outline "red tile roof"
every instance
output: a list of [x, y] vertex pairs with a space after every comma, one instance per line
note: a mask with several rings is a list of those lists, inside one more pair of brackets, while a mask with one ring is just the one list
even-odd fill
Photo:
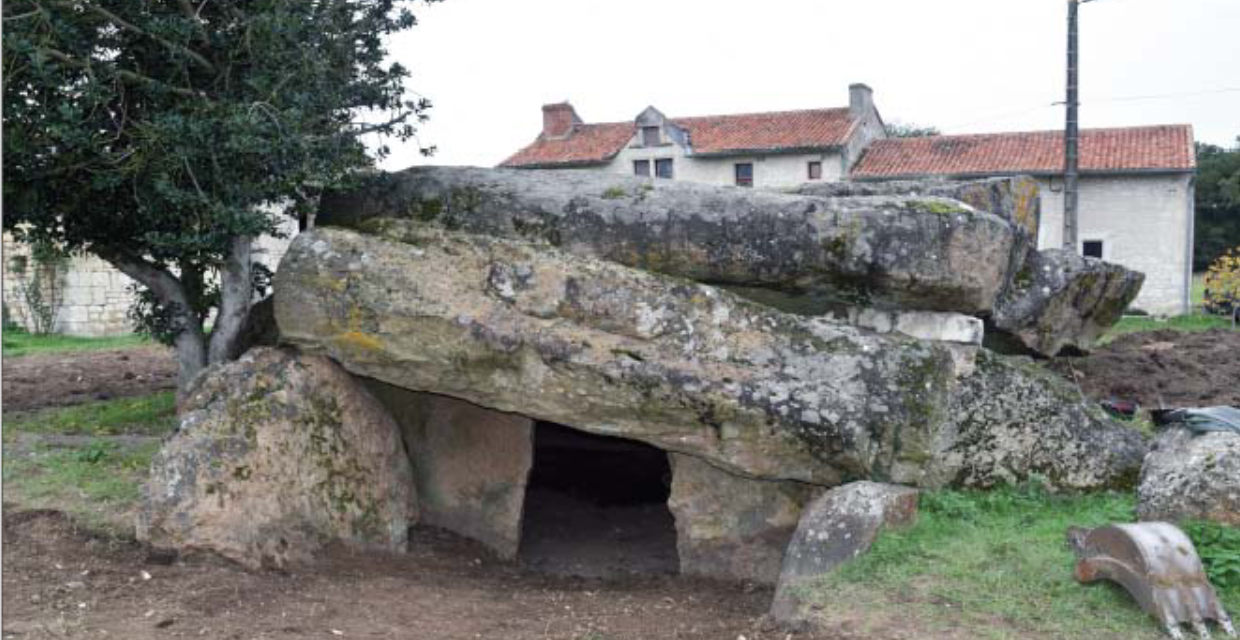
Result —
[[[778, 152], [783, 150], [828, 148], [843, 145], [851, 132], [854, 123], [847, 108], [824, 109], [682, 118], [669, 118], [670, 123], [688, 130], [690, 146], [695, 154], [713, 154], [750, 151]], [[636, 131], [634, 122], [577, 125], [572, 134], [564, 139], [549, 139], [541, 135], [532, 143], [504, 161], [500, 166], [511, 167], [555, 166], [606, 162], [623, 148]]]
[[[1063, 133], [1059, 131], [1028, 132], [943, 136], [878, 140], [871, 144], [851, 172], [852, 178], [884, 178], [932, 175], [962, 175], [1008, 173], [1055, 173], [1063, 171]], [[1156, 126], [1081, 130], [1080, 167], [1082, 172], [1098, 172], [1148, 170], [1191, 171], [1195, 166], [1192, 131], [1189, 125]]]

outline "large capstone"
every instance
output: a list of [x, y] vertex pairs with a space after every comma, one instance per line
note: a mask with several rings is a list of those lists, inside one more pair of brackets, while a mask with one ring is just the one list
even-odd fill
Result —
[[211, 367], [197, 377], [188, 392], [179, 428], [154, 458], [137, 524], [137, 537], [157, 548], [178, 551], [210, 551], [253, 568], [284, 566], [311, 559], [319, 548], [333, 540], [358, 548], [404, 551], [409, 526], [417, 520], [416, 494], [399, 427], [385, 409], [352, 376], [328, 359], [258, 346], [233, 363]]
[[490, 409], [523, 415], [591, 432], [643, 441], [665, 450], [702, 458], [723, 471], [747, 478], [797, 481], [828, 486], [863, 477], [923, 486], [993, 484], [1042, 474], [1058, 486], [1085, 488], [1132, 483], [1143, 452], [1139, 435], [1109, 421], [1080, 400], [1078, 391], [1052, 375], [967, 347], [954, 347], [780, 312], [710, 287], [524, 242], [391, 221], [369, 234], [321, 227], [296, 238], [276, 277], [276, 314], [283, 338], [309, 352], [329, 355], [353, 372], [404, 388], [456, 397]]
[[418, 221], [456, 230], [523, 240], [642, 269], [714, 284], [781, 291], [795, 299], [790, 303], [822, 309], [837, 303], [988, 314], [1023, 262], [1029, 242], [1023, 229], [992, 213], [944, 197], [899, 195], [861, 198], [826, 198], [578, 171], [530, 171], [426, 166], [374, 177], [362, 190], [325, 196], [318, 218], [319, 224], [373, 229], [379, 220]]

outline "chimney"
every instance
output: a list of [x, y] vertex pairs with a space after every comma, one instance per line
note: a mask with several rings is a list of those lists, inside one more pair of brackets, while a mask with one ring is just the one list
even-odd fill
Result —
[[569, 136], [572, 132], [574, 125], [582, 123], [571, 104], [567, 101], [559, 103], [543, 105], [543, 136], [549, 138], [564, 138]]
[[849, 86], [849, 92], [850, 100], [849, 109], [850, 117], [854, 119], [859, 119], [865, 116], [873, 107], [873, 91], [869, 86], [863, 83], [854, 83]]

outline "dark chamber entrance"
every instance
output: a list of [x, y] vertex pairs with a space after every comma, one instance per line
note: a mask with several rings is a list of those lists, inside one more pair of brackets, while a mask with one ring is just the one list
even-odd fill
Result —
[[551, 573], [596, 577], [608, 577], [635, 574], [674, 573], [678, 571], [675, 524], [667, 505], [670, 489], [671, 472], [666, 452], [632, 440], [593, 435], [548, 422], [535, 423], [534, 460], [525, 500], [520, 556], [527, 566]]

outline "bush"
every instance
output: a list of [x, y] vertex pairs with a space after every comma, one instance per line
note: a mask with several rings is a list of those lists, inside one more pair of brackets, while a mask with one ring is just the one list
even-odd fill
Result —
[[1222, 315], [1234, 315], [1240, 305], [1240, 247], [1233, 247], [1226, 251], [1212, 263], [1204, 278], [1203, 306], [1207, 313]]

